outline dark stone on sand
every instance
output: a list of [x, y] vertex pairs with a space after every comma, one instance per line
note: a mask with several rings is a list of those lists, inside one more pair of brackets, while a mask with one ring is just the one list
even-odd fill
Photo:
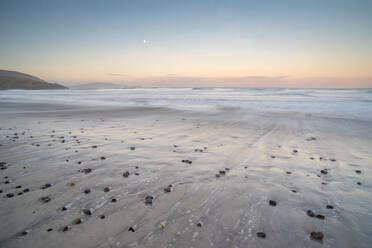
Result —
[[61, 209], [61, 211], [66, 211], [67, 209], [64, 205]]
[[202, 223], [200, 222], [199, 222], [195, 225], [198, 227], [202, 227]]
[[39, 200], [44, 203], [46, 203], [52, 200], [51, 199], [49, 196], [44, 196], [39, 199]]
[[361, 174], [361, 170], [356, 170], [354, 171], [358, 174]]
[[105, 215], [103, 215], [103, 214], [98, 217], [101, 219], [105, 219], [106, 218]]
[[276, 201], [272, 200], [269, 200], [269, 205], [272, 206], [276, 206], [277, 205]]
[[26, 193], [30, 191], [27, 187], [26, 189], [23, 190], [24, 193]]
[[310, 237], [311, 239], [319, 241], [322, 241], [324, 237], [324, 234], [321, 232], [311, 232]]
[[265, 238], [266, 236], [267, 235], [263, 232], [257, 232], [256, 235], [260, 238]]
[[333, 158], [329, 160], [332, 162], [335, 162], [337, 160]]
[[277, 158], [273, 155], [271, 155], [271, 157], [272, 159]]
[[133, 232], [135, 232], [137, 227], [137, 225], [135, 225], [131, 226], [128, 230], [128, 231]]
[[77, 164], [81, 164], [83, 162], [79, 161], [78, 160]]
[[41, 189], [45, 189], [50, 187], [53, 186], [49, 183], [47, 183], [41, 187]]
[[8, 198], [10, 198], [14, 197], [14, 194], [10, 193], [9, 193], [5, 196]]
[[82, 170], [84, 171], [83, 172], [86, 174], [90, 173], [91, 171], [92, 173], [92, 169], [90, 168], [86, 168]]
[[92, 148], [97, 148], [98, 146], [97, 145], [93, 145]]
[[307, 213], [306, 211], [307, 216], [311, 217], [315, 217], [315, 215], [313, 211], [311, 210], [307, 210]]
[[74, 225], [77, 225], [82, 223], [82, 220], [80, 218], [76, 218], [73, 222]]
[[226, 171], [222, 170], [220, 170], [219, 173], [221, 175], [225, 175], [226, 173]]
[[118, 199], [114, 198], [110, 201], [113, 203], [117, 202], [117, 200]]
[[3, 190], [0, 190], [0, 193], [3, 193]]
[[24, 192], [21, 192], [17, 193], [17, 195], [22, 195], [23, 193]]
[[215, 175], [218, 179], [220, 176], [220, 174], [218, 173]]
[[310, 160], [314, 160], [314, 157], [310, 157]]
[[7, 184], [11, 183], [8, 181], [3, 182], [6, 184]]
[[184, 163], [192, 164], [192, 161], [188, 160], [182, 160], [183, 164]]
[[28, 234], [30, 232], [28, 231], [22, 231], [21, 236], [24, 236]]
[[130, 151], [131, 149], [132, 151], [136, 149], [135, 147], [130, 147]]
[[105, 160], [106, 158], [103, 156], [100, 157], [101, 160]]
[[110, 188], [108, 187], [106, 187], [102, 190], [105, 192], [109, 192], [110, 190]]
[[164, 192], [168, 193], [171, 192], [172, 185], [168, 185], [165, 189], [164, 187]]
[[225, 168], [225, 171], [229, 171], [231, 169], [229, 168]]
[[129, 177], [130, 174], [127, 170], [124, 174], [123, 172], [123, 177], [127, 177], [125, 178]]
[[139, 176], [141, 174], [137, 173], [134, 173], [134, 175]]
[[331, 205], [327, 205], [326, 208], [329, 209], [333, 209], [335, 208]]
[[328, 172], [328, 170], [326, 169], [324, 169], [320, 171], [322, 174], [327, 174]]
[[49, 232], [54, 231], [52, 230], [54, 229], [50, 228], [45, 231]]
[[71, 228], [69, 226], [65, 226], [61, 229], [63, 233], [64, 232], [65, 232], [69, 230]]
[[22, 188], [22, 186], [20, 185], [19, 185], [14, 188], [20, 189], [18, 188]]
[[292, 172], [288, 171], [286, 171], [286, 174], [292, 174]]
[[298, 150], [294, 149], [293, 151], [294, 153], [298, 153]]
[[293, 193], [297, 193], [297, 191], [295, 190], [291, 190]]
[[83, 212], [85, 215], [91, 216], [92, 215], [92, 211], [89, 209], [84, 209]]
[[319, 214], [315, 216], [317, 217], [315, 218], [321, 219], [325, 219], [325, 216]]
[[361, 182], [357, 182], [358, 185], [362, 185], [362, 183]]
[[85, 188], [84, 193], [87, 194], [91, 193], [91, 189], [86, 189]]
[[153, 201], [154, 197], [153, 199], [153, 196], [149, 196], [149, 195], [145, 197], [145, 204], [147, 205], [151, 205]]

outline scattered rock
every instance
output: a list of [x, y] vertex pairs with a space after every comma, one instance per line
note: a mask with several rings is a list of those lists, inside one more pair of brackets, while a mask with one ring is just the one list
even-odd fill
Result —
[[315, 218], [321, 219], [325, 219], [325, 216], [319, 214], [315, 216], [317, 217]]
[[42, 203], [46, 203], [52, 200], [51, 199], [49, 196], [44, 196], [39, 199]]
[[110, 190], [110, 188], [108, 187], [106, 187], [102, 190], [105, 192], [109, 192]]
[[78, 218], [76, 218], [73, 222], [74, 225], [78, 225], [82, 223], [82, 219]]
[[265, 238], [266, 236], [267, 235], [263, 232], [258, 232], [256, 233], [259, 238]]
[[219, 173], [221, 175], [225, 175], [226, 173], [226, 171], [222, 170], [220, 170]]
[[90, 168], [86, 168], [82, 170], [84, 171], [83, 172], [86, 174], [90, 173], [91, 171], [92, 173], [92, 169]]
[[49, 232], [54, 231], [52, 230], [54, 229], [50, 228], [45, 231]]
[[362, 185], [362, 183], [361, 182], [357, 182], [358, 185]]
[[292, 172], [288, 171], [286, 171], [286, 174], [292, 174]]
[[293, 193], [297, 193], [297, 191], [295, 190], [291, 190]]
[[84, 193], [87, 194], [91, 193], [91, 189], [86, 189], [85, 188]]
[[93, 212], [93, 210], [89, 209], [84, 209], [83, 212], [85, 215], [91, 216]]
[[310, 237], [311, 239], [319, 241], [322, 241], [324, 237], [324, 234], [321, 232], [311, 232]]
[[69, 226], [65, 226], [61, 229], [63, 233], [64, 232], [65, 232], [69, 230], [71, 228]]
[[182, 160], [183, 164], [184, 163], [192, 164], [192, 161], [188, 160]]
[[200, 222], [199, 222], [195, 225], [198, 227], [202, 227], [203, 224]]
[[313, 211], [311, 210], [307, 210], [306, 214], [310, 217], [315, 217], [315, 215]]
[[26, 193], [30, 191], [27, 187], [26, 189], [23, 190], [24, 193]]
[[294, 149], [293, 151], [294, 153], [298, 153], [298, 150]]
[[326, 208], [329, 209], [333, 209], [335, 208], [331, 205], [327, 205]]
[[8, 198], [10, 198], [14, 197], [14, 194], [10, 193], [9, 193], [5, 196]]
[[123, 172], [123, 177], [125, 177], [125, 178], [129, 177], [130, 174], [127, 170], [124, 174]]
[[134, 146], [129, 148], [129, 149], [133, 151], [134, 150], [136, 149]]
[[101, 160], [105, 160], [106, 158], [103, 156], [100, 157]]
[[330, 159], [331, 162], [335, 162], [337, 160], [333, 158]]
[[23, 188], [21, 187], [23, 186], [19, 185], [15, 187], [16, 189]]
[[105, 215], [103, 215], [103, 214], [98, 217], [101, 219], [105, 219], [106, 218]]
[[324, 169], [320, 171], [322, 174], [327, 174], [328, 172], [328, 170], [326, 169]]
[[218, 179], [220, 176], [220, 174], [218, 173], [215, 175]]
[[145, 197], [145, 204], [148, 205], [152, 205], [152, 204], [154, 197], [149, 195]]
[[115, 199], [114, 197], [111, 201], [112, 203], [116, 203], [117, 201], [116, 197]]
[[270, 206], [276, 206], [277, 205], [276, 201], [272, 200], [270, 200], [269, 203]]
[[168, 193], [171, 192], [172, 186], [173, 185], [168, 185], [165, 189], [164, 187], [164, 192]]
[[135, 232], [137, 228], [137, 225], [136, 224], [132, 226], [128, 229], [128, 231], [133, 232]]
[[361, 174], [361, 170], [356, 170], [354, 171], [358, 174]]
[[41, 189], [45, 189], [50, 187], [53, 185], [49, 183], [47, 183], [41, 187]]
[[98, 146], [97, 145], [93, 145], [92, 148], [97, 148]]
[[61, 211], [66, 211], [67, 209], [67, 207], [63, 206], [61, 209]]
[[29, 232], [30, 231], [26, 230], [21, 232], [21, 236], [24, 236], [28, 234]]
[[272, 155], [271, 156], [272, 159], [276, 158], [276, 156]]

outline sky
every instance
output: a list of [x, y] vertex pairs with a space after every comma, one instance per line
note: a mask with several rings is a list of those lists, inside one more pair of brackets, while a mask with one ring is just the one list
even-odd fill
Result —
[[53, 82], [73, 83], [90, 82], [117, 82], [140, 85], [193, 86], [299, 87], [372, 87], [372, 0], [307, 1], [295, 0], [252, 1], [248, 0], [238, 1], [177, 0], [83, 1], [0, 0], [0, 69], [20, 71]]

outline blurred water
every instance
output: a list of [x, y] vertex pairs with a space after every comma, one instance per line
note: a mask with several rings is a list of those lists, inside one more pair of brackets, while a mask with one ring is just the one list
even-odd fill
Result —
[[283, 112], [311, 114], [333, 117], [337, 117], [368, 120], [372, 120], [372, 89], [274, 89], [234, 88], [208, 88], [204, 89], [182, 88], [136, 88], [131, 89], [79, 90], [14, 90], [0, 91], [0, 104], [5, 102], [26, 103], [45, 103], [66, 104], [99, 107], [116, 107], [131, 106], [164, 107], [184, 110], [203, 111], [221, 111], [227, 108], [242, 109], [263, 112], [267, 111], [272, 112]]

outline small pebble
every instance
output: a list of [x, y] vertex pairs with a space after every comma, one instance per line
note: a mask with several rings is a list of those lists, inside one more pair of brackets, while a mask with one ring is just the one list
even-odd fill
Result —
[[105, 192], [109, 192], [110, 190], [110, 188], [108, 187], [106, 187], [102, 190]]
[[331, 205], [327, 205], [326, 208], [329, 209], [333, 209], [335, 208]]
[[86, 189], [85, 188], [84, 193], [87, 194], [91, 193], [91, 189]]
[[315, 216], [317, 217], [315, 218], [321, 219], [325, 219], [325, 216], [319, 214]]
[[310, 217], [315, 217], [315, 215], [313, 211], [311, 210], [307, 210], [306, 214]]
[[319, 241], [323, 240], [324, 236], [325, 235], [321, 232], [311, 232], [311, 236], [310, 234], [311, 239]]
[[153, 196], [149, 196], [149, 195], [145, 197], [145, 204], [147, 205], [151, 205], [153, 201], [154, 197], [153, 199]]
[[269, 203], [270, 206], [276, 206], [277, 205], [276, 201], [272, 200], [270, 200]]
[[82, 220], [80, 218], [76, 218], [73, 222], [74, 225], [77, 225], [82, 223]]
[[123, 177], [127, 177], [125, 178], [129, 177], [130, 174], [127, 170], [124, 174], [123, 172]]
[[361, 174], [361, 170], [356, 170], [354, 171], [358, 174]]
[[117, 200], [118, 199], [114, 198], [110, 201], [113, 203], [117, 202]]
[[266, 236], [267, 235], [263, 232], [258, 232], [256, 233], [259, 238], [265, 238]]
[[45, 197], [41, 197], [40, 200], [41, 202], [46, 203], [52, 200], [51, 199], [49, 196], [43, 196]]

